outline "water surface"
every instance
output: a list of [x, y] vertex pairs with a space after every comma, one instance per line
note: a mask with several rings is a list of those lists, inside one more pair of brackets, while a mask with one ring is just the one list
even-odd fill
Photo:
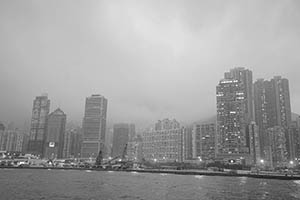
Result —
[[0, 169], [0, 200], [13, 200], [17, 199], [32, 200], [40, 199], [63, 200], [71, 199], [78, 200], [142, 200], [194, 200], [198, 199], [203, 200], [215, 200], [222, 199], [226, 200], [241, 199], [252, 199], [289, 200], [300, 199], [300, 181], [275, 180], [240, 177], [197, 176], [187, 175], [158, 174], [144, 173], [120, 172], [93, 171], [87, 170], [59, 170], [29, 169]]

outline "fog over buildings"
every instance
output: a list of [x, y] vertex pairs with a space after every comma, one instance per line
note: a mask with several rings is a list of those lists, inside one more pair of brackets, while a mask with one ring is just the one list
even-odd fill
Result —
[[149, 124], [156, 120], [169, 117], [185, 122], [192, 122], [216, 115], [216, 85], [226, 70], [236, 67], [245, 67], [253, 72], [253, 83], [258, 78], [269, 79], [278, 75], [289, 79], [292, 112], [300, 113], [300, 75], [300, 1], [288, 1], [162, 1], [43, 1], [36, 0], [28, 1], [17, 1], [2, 0], [0, 4], [0, 89], [1, 93], [0, 110], [0, 121], [13, 121], [20, 126], [26, 122], [29, 127], [32, 111], [32, 99], [42, 93], [48, 93], [48, 97], [51, 101], [51, 112], [58, 107], [62, 108], [68, 117], [68, 121], [74, 121], [81, 124], [84, 114], [85, 98], [91, 94], [102, 94], [108, 99], [107, 120], [110, 124], [119, 122], [134, 123], [138, 126]]

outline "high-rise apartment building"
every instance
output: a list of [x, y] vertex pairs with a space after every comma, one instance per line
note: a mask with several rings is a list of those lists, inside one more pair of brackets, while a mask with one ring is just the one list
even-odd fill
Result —
[[246, 129], [247, 126], [245, 108], [246, 110], [245, 96], [244, 92], [243, 85], [239, 80], [233, 79], [222, 79], [217, 87], [217, 126], [218, 130], [217, 141], [217, 155], [218, 159], [233, 159], [249, 155], [249, 148], [247, 144], [247, 140]]
[[286, 166], [286, 165], [288, 161], [287, 156], [288, 154], [286, 146], [286, 142], [285, 131], [283, 127], [279, 126], [275, 126], [267, 129], [265, 133], [267, 140], [265, 141], [265, 145], [264, 147], [265, 151], [265, 155], [266, 165], [273, 168], [274, 167], [281, 167]]
[[195, 124], [193, 128], [193, 133], [192, 137], [193, 145], [193, 159], [200, 158], [204, 161], [214, 160], [215, 159], [215, 155], [216, 135], [216, 124], [212, 123], [208, 124]]
[[50, 105], [50, 101], [47, 96], [48, 95], [43, 95], [41, 96], [37, 96], [33, 102], [32, 116], [31, 123], [30, 136], [28, 144], [28, 152], [36, 155], [43, 156], [43, 152], [45, 137], [47, 121], [47, 117], [49, 113]]
[[192, 160], [193, 158], [193, 126], [185, 126], [187, 127], [183, 127], [183, 156], [183, 160]]
[[261, 159], [261, 154], [260, 147], [261, 149], [260, 142], [258, 127], [255, 122], [251, 122], [248, 127], [247, 131], [249, 136], [248, 141], [249, 141], [249, 145], [250, 155], [252, 160], [251, 163], [255, 164], [259, 164], [259, 163]]
[[107, 103], [107, 99], [100, 95], [94, 95], [86, 98], [85, 108], [85, 112], [83, 122], [83, 141], [81, 151], [81, 157], [86, 158], [93, 157], [97, 157], [99, 151], [104, 149], [106, 126]]
[[160, 162], [175, 162], [173, 161], [182, 162], [183, 160], [183, 130], [180, 125], [176, 120], [171, 120], [165, 119], [156, 123], [154, 131], [146, 131], [142, 133], [143, 146], [143, 150], [144, 158], [149, 161]]
[[252, 71], [248, 69], [246, 69], [242, 67], [232, 68], [229, 72], [225, 72], [224, 77], [225, 79], [238, 80], [240, 83], [240, 88], [243, 92], [244, 94], [245, 108], [245, 115], [247, 123], [251, 123], [251, 121], [254, 121], [254, 102], [253, 97], [254, 99], [253, 92], [253, 82]]
[[53, 112], [48, 115], [47, 130], [45, 139], [44, 156], [46, 158], [52, 159], [57, 158], [63, 158], [63, 153], [65, 134], [66, 118], [66, 114], [59, 108]]
[[124, 150], [128, 151], [124, 148], [128, 146], [130, 132], [133, 131], [135, 132], [135, 130], [132, 130], [132, 124], [129, 124], [121, 123], [119, 124], [114, 124], [113, 129], [113, 137], [112, 150], [112, 154], [111, 152], [112, 157], [121, 156], [125, 153]]
[[286, 144], [289, 154], [288, 154], [291, 159], [293, 159], [293, 150], [291, 145], [291, 138], [288, 131], [291, 123], [291, 110], [289, 90], [289, 85], [288, 80], [279, 76], [275, 76], [274, 78], [269, 81], [268, 80], [258, 79], [254, 84], [254, 94], [255, 116], [255, 120], [259, 128], [259, 135], [261, 143], [261, 153], [263, 157], [266, 156], [264, 149], [265, 144], [270, 137], [266, 137], [266, 130], [273, 127], [278, 126], [282, 127], [284, 131], [286, 139], [287, 144]]

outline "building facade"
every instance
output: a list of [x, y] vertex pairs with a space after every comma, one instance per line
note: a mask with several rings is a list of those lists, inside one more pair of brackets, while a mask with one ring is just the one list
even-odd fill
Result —
[[161, 121], [158, 121], [155, 125], [155, 130], [150, 131], [146, 131], [142, 133], [143, 147], [143, 151], [144, 159], [149, 161], [156, 162], [183, 162], [183, 130], [180, 125], [176, 120], [171, 120], [165, 119]]
[[66, 115], [62, 110], [58, 108], [54, 112], [50, 113], [48, 117], [47, 128], [46, 136], [45, 138], [44, 157], [47, 158], [51, 159], [58, 158], [58, 159], [63, 158], [64, 141], [65, 137], [66, 116]]
[[216, 147], [215, 149], [216, 143], [216, 125], [215, 123], [212, 123], [208, 124], [195, 124], [193, 128], [193, 133], [192, 137], [193, 145], [193, 157], [194, 159], [201, 158], [201, 160], [206, 161], [214, 160], [216, 156]]
[[45, 138], [47, 121], [47, 117], [49, 113], [50, 105], [50, 101], [47, 96], [48, 95], [43, 95], [41, 96], [37, 96], [33, 102], [32, 117], [31, 122], [30, 135], [28, 145], [28, 152], [32, 154], [37, 155], [42, 157], [43, 155], [44, 144]]
[[285, 131], [283, 127], [279, 126], [275, 126], [266, 130], [266, 138], [265, 147], [266, 157], [265, 155], [266, 165], [267, 165], [272, 168], [279, 167], [283, 167], [287, 165], [288, 161], [288, 154], [286, 146], [286, 142]]
[[67, 130], [65, 136], [64, 155], [65, 158], [81, 158], [81, 147], [83, 138], [82, 135], [82, 129], [78, 127], [79, 128], [72, 128]]
[[192, 160], [193, 158], [193, 126], [187, 126], [183, 128], [183, 160]]
[[255, 113], [255, 120], [259, 128], [259, 134], [261, 151], [261, 155], [263, 158], [268, 156], [265, 150], [266, 143], [269, 143], [269, 138], [267, 135], [267, 129], [272, 128], [278, 126], [283, 128], [286, 142], [286, 146], [288, 153], [288, 159], [294, 159], [294, 151], [292, 135], [290, 135], [291, 115], [291, 110], [289, 90], [289, 84], [288, 80], [279, 76], [276, 76], [269, 81], [261, 79], [258, 79], [254, 84], [254, 97]]
[[[132, 130], [132, 124], [120, 123], [118, 124], [114, 124], [113, 129], [113, 134], [112, 149], [111, 156], [114, 157], [121, 156], [128, 151], [126, 150], [128, 144], [130, 135], [131, 135], [130, 132], [134, 131], [135, 133], [135, 130]], [[126, 152], [123, 151], [125, 150]]]
[[94, 95], [86, 98], [85, 108], [85, 112], [83, 122], [83, 141], [81, 149], [81, 157], [86, 158], [93, 157], [97, 157], [99, 151], [104, 149], [105, 139], [106, 125], [107, 103], [107, 99], [100, 95]]
[[128, 142], [127, 153], [128, 159], [137, 162], [142, 162], [143, 156], [143, 148], [142, 137], [140, 135], [136, 135], [132, 140]]

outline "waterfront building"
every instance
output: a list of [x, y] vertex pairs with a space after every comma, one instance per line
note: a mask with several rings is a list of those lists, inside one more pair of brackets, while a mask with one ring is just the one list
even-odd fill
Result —
[[192, 160], [193, 158], [193, 141], [192, 137], [193, 131], [193, 126], [187, 126], [183, 128], [183, 159], [184, 161], [188, 160]]
[[[114, 124], [113, 129], [113, 135], [112, 150], [111, 155], [112, 157], [121, 156], [123, 155], [124, 149], [127, 151], [125, 148], [128, 144], [129, 140], [129, 132], [134, 130], [132, 130], [132, 127], [134, 127], [130, 124], [120, 123], [118, 124]], [[135, 133], [135, 130], [134, 131]]]
[[33, 102], [32, 117], [31, 121], [30, 136], [28, 144], [28, 153], [35, 154], [33, 155], [43, 156], [43, 152], [45, 137], [47, 121], [47, 117], [49, 113], [50, 105], [50, 101], [47, 96], [48, 95], [44, 95], [40, 96], [37, 96]]
[[0, 131], [0, 151], [5, 151], [18, 152], [22, 152], [23, 144], [23, 133], [22, 133], [16, 129], [14, 130], [10, 130]]
[[64, 155], [65, 158], [80, 158], [81, 156], [81, 148], [83, 137], [82, 133], [82, 129], [78, 127], [79, 128], [74, 128], [67, 130], [65, 136]]
[[267, 139], [266, 134], [266, 130], [273, 127], [278, 126], [282, 127], [284, 131], [286, 140], [286, 146], [288, 153], [288, 157], [293, 160], [294, 156], [294, 150], [292, 144], [293, 142], [291, 136], [290, 138], [289, 130], [291, 122], [291, 110], [289, 90], [289, 85], [288, 80], [279, 76], [276, 76], [269, 81], [261, 79], [258, 79], [254, 84], [254, 94], [255, 98], [254, 102], [255, 108], [255, 120], [259, 128], [259, 135], [261, 143], [261, 154], [264, 158], [265, 154], [263, 146], [264, 147]]
[[252, 159], [251, 163], [254, 164], [259, 164], [261, 159], [261, 154], [260, 147], [261, 149], [260, 142], [258, 127], [254, 121], [250, 123], [247, 130], [249, 137], [248, 142], [249, 140], [249, 144], [251, 159]]
[[86, 98], [84, 118], [83, 121], [83, 141], [81, 149], [81, 157], [86, 158], [92, 157], [96, 158], [100, 150], [104, 150], [105, 139], [106, 125], [107, 103], [107, 99], [100, 95], [93, 95]]
[[130, 160], [138, 162], [142, 162], [143, 156], [143, 146], [142, 139], [141, 135], [136, 135], [132, 140], [128, 142], [127, 150], [127, 154], [128, 160]]
[[155, 125], [155, 130], [145, 131], [142, 133], [143, 145], [143, 151], [144, 159], [149, 161], [156, 162], [183, 162], [183, 129], [181, 128], [179, 123], [175, 120], [164, 119], [163, 121], [159, 120]]
[[244, 159], [247, 164], [251, 164], [251, 160], [249, 148], [249, 144], [247, 142], [247, 138], [248, 138], [246, 130], [249, 124], [248, 121], [250, 118], [250, 114], [246, 112], [246, 103], [250, 101], [245, 101], [246, 96], [245, 93], [244, 83], [237, 79], [222, 79], [216, 88], [217, 104], [217, 142], [216, 147], [217, 159], [225, 161], [240, 159]]
[[265, 133], [266, 135], [265, 147], [266, 156], [265, 154], [266, 165], [267, 165], [272, 168], [277, 167], [283, 167], [287, 165], [288, 161], [287, 156], [288, 158], [288, 151], [287, 153], [286, 143], [285, 130], [283, 127], [279, 126], [275, 126], [267, 129]]
[[[300, 126], [299, 121], [292, 121], [289, 130], [289, 135], [290, 141], [289, 139], [290, 144], [289, 144], [291, 148], [290, 149], [290, 153], [291, 157], [295, 159], [296, 160], [300, 160]], [[294, 159], [289, 159], [292, 160]]]
[[48, 115], [47, 132], [46, 132], [44, 152], [44, 157], [47, 158], [51, 159], [58, 158], [58, 159], [63, 158], [63, 152], [65, 135], [66, 115], [60, 108], [57, 108], [56, 110]]
[[195, 124], [193, 128], [192, 138], [193, 146], [193, 158], [195, 159], [199, 159], [203, 161], [210, 161], [214, 160], [216, 155], [215, 156], [216, 134], [216, 124], [214, 123], [211, 123], [207, 124]]

